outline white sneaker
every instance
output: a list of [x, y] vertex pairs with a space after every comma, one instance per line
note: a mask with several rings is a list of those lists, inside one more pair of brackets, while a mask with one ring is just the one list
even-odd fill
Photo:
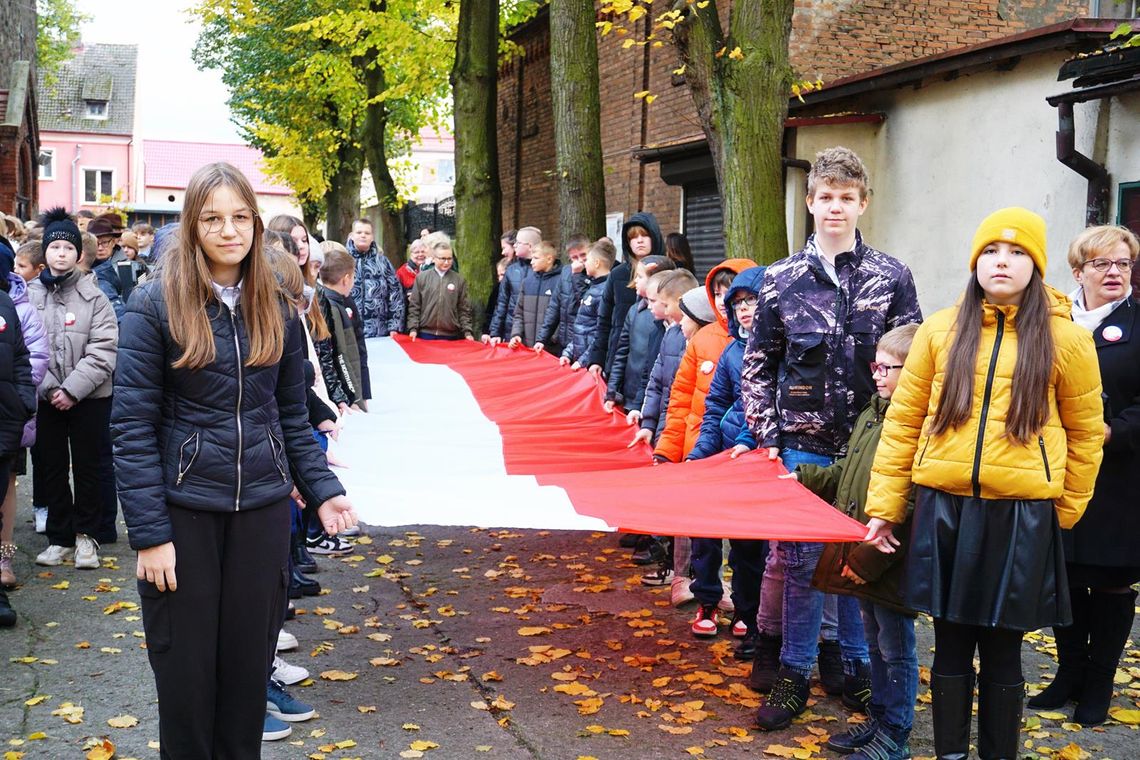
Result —
[[48, 507], [33, 507], [34, 523], [34, 529], [37, 534], [46, 534], [46, 525], [48, 517]]
[[279, 656], [274, 658], [272, 677], [286, 685], [292, 685], [303, 681], [309, 677], [309, 671], [302, 667], [289, 664]]
[[282, 629], [278, 635], [276, 651], [288, 651], [297, 649], [299, 645], [297, 638], [292, 634]]
[[674, 577], [671, 581], [671, 602], [674, 607], [680, 607], [695, 600], [695, 596], [690, 588], [691, 579], [687, 577]]
[[98, 569], [100, 566], [100, 560], [97, 552], [99, 547], [98, 542], [86, 534], [77, 534], [76, 539], [76, 544], [74, 558], [76, 569]]
[[50, 545], [43, 551], [36, 556], [35, 563], [42, 566], [59, 566], [65, 561], [71, 559], [74, 555], [75, 551], [74, 547], [67, 547], [56, 545]]

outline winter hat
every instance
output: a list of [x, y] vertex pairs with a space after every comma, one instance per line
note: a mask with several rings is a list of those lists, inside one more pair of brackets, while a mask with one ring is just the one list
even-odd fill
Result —
[[311, 234], [308, 239], [309, 243], [309, 260], [324, 263], [325, 254], [320, 242], [318, 242]]
[[709, 324], [716, 321], [716, 315], [709, 301], [707, 291], [702, 285], [688, 291], [683, 295], [679, 303], [680, 310], [685, 314], [702, 326]]
[[82, 240], [80, 232], [75, 222], [67, 212], [61, 206], [50, 209], [42, 216], [40, 221], [44, 228], [42, 243], [45, 251], [52, 242], [61, 240], [72, 243], [78, 255], [82, 250]]
[[5, 237], [0, 236], [0, 283], [6, 283], [9, 275], [14, 267], [15, 259], [15, 254], [13, 248], [9, 242]]
[[1010, 207], [993, 212], [983, 220], [974, 235], [970, 263], [971, 272], [976, 269], [977, 261], [983, 249], [992, 242], [1002, 241], [1017, 245], [1025, 250], [1032, 258], [1039, 274], [1044, 278], [1047, 261], [1046, 244], [1046, 224], [1043, 218], [1035, 213], [1021, 207]]
[[653, 254], [645, 257], [641, 260], [641, 265], [648, 275], [657, 274], [655, 273], [676, 269], [676, 265], [674, 261], [666, 256]]

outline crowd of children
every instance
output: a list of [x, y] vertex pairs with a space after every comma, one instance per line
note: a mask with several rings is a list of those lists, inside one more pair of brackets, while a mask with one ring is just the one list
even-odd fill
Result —
[[[910, 269], [864, 242], [857, 222], [868, 206], [870, 181], [859, 157], [843, 147], [820, 152], [809, 174], [807, 205], [816, 229], [802, 249], [764, 268], [745, 258], [720, 261], [700, 283], [684, 236], [663, 235], [652, 213], [632, 214], [616, 241], [567, 235], [564, 255], [533, 226], [506, 233], [482, 333], [448, 236], [432, 232], [411, 243], [407, 262], [396, 269], [377, 247], [370, 220], [356, 219], [346, 243], [319, 242], [299, 218], [278, 215], [265, 226], [243, 199], [222, 193], [235, 208], [229, 216], [201, 216], [191, 238], [224, 263], [228, 237], [257, 240], [299, 323], [306, 413], [313, 439], [326, 453], [344, 415], [367, 413], [372, 391], [366, 340], [404, 332], [413, 340], [475, 340], [550, 353], [569, 371], [587, 370], [606, 384], [602, 413], [623, 415], [633, 430], [629, 447], [648, 445], [655, 464], [677, 466], [723, 453], [780, 460], [790, 477], [868, 526], [864, 543], [846, 544], [728, 539], [727, 575], [721, 538], [623, 537], [648, 586], [668, 586], [674, 606], [694, 605], [691, 634], [712, 639], [727, 623], [739, 659], [753, 662], [748, 683], [767, 696], [755, 719], [763, 730], [781, 730], [806, 709], [814, 669], [825, 692], [869, 718], [828, 740], [831, 749], [864, 760], [908, 759], [918, 679], [914, 624], [916, 611], [934, 616], [936, 643], [932, 682], [935, 745], [939, 758], [968, 757], [973, 690], [979, 688], [978, 747], [981, 758], [1014, 757], [1025, 690], [1019, 655], [1024, 631], [1056, 625], [1062, 664], [1055, 687], [1037, 702], [1055, 708], [1084, 693], [1082, 720], [1102, 723], [1107, 711], [1103, 674], [1115, 668], [1132, 618], [1130, 585], [1140, 578], [1123, 548], [1119, 571], [1104, 572], [1092, 558], [1073, 565], [1073, 529], [1093, 494], [1105, 440], [1115, 440], [1121, 478], [1135, 458], [1135, 391], [1105, 383], [1124, 410], [1102, 405], [1098, 351], [1127, 335], [1114, 321], [1094, 343], [1089, 332], [1135, 311], [1126, 282], [1140, 245], [1128, 231], [1113, 227], [1069, 256], [1078, 283], [1094, 282], [1104, 292], [1067, 298], [1045, 284], [1045, 222], [1025, 209], [1003, 209], [984, 220], [973, 239], [967, 288], [958, 303], [923, 322]], [[56, 208], [15, 248], [0, 236], [0, 326], [0, 343], [19, 337], [19, 348], [4, 352], [13, 389], [0, 434], [0, 464], [9, 470], [0, 518], [0, 584], [13, 588], [14, 487], [31, 447], [37, 527], [49, 540], [37, 564], [97, 569], [99, 544], [116, 541], [111, 385], [129, 387], [137, 357], [116, 375], [121, 321], [130, 313], [136, 335], [150, 305], [130, 296], [136, 286], [157, 298], [166, 268], [190, 266], [186, 230], [138, 225], [128, 232], [116, 214], [71, 216]], [[352, 520], [330, 521], [324, 508], [338, 497], [331, 480], [318, 492], [300, 480], [287, 501], [291, 517], [287, 596], [319, 594], [314, 556], [352, 553]], [[313, 711], [283, 689], [308, 674], [278, 657], [271, 665], [263, 738], [280, 738]], [[182, 428], [166, 449], [175, 487], [214, 463], [205, 432]], [[257, 298], [246, 279], [215, 280], [208, 305]], [[268, 455], [288, 482], [283, 457], [310, 457], [286, 433], [270, 434]], [[215, 359], [194, 337], [196, 326], [171, 334], [202, 367]], [[1114, 635], [1096, 634], [1090, 603], [1115, 614]], [[134, 511], [132, 547], [151, 549], [151, 527]], [[277, 651], [298, 646], [278, 622], [273, 628]], [[0, 589], [0, 625], [14, 625], [16, 615]], [[160, 686], [177, 671], [155, 655], [152, 659]], [[242, 190], [242, 182], [221, 168], [217, 187]], [[139, 558], [151, 583], [165, 560]]]

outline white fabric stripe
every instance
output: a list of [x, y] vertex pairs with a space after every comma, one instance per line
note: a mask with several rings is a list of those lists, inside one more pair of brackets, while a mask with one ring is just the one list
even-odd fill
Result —
[[[562, 488], [538, 485], [533, 476], [507, 476], [502, 458], [502, 441], [497, 426], [483, 415], [462, 376], [443, 365], [416, 364], [391, 338], [368, 339], [369, 367], [374, 398], [368, 404], [369, 412], [348, 415], [338, 442], [332, 443], [333, 454], [348, 467], [334, 468], [363, 522], [381, 527], [420, 524], [543, 529], [611, 530], [603, 521], [576, 513]], [[512, 392], [509, 378], [504, 378], [504, 393]]]

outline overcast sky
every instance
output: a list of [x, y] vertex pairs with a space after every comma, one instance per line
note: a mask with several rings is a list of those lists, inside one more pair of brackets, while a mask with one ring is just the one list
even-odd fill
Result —
[[199, 30], [197, 22], [191, 21], [183, 9], [191, 4], [187, 0], [76, 0], [77, 9], [93, 18], [83, 26], [82, 35], [84, 42], [137, 44], [139, 50], [136, 104], [142, 138], [188, 140], [211, 142], [241, 142], [236, 128], [230, 121], [226, 102], [229, 94], [217, 72], [201, 72], [193, 64], [191, 52]]

